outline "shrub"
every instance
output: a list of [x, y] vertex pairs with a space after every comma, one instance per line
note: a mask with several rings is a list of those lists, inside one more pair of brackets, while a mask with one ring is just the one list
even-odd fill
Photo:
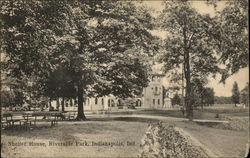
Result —
[[164, 125], [160, 122], [157, 123], [149, 124], [148, 128], [141, 145], [142, 149], [142, 151], [139, 156], [140, 157], [162, 157], [166, 158], [179, 157], [204, 157], [205, 155], [204, 153], [190, 144], [187, 139], [174, 129], [174, 126], [170, 125], [162, 126]]

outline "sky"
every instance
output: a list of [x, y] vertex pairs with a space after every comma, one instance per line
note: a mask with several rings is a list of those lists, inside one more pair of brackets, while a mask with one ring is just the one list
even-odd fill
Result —
[[[242, 69], [237, 73], [233, 75], [226, 80], [225, 84], [221, 83], [219, 83], [220, 77], [221, 76], [216, 76], [216, 78], [215, 79], [211, 78], [209, 80], [209, 84], [206, 86], [213, 88], [216, 96], [226, 96], [228, 97], [232, 95], [232, 87], [234, 82], [237, 82], [240, 90], [244, 88], [249, 80], [249, 68], [245, 68], [243, 69]], [[209, 6], [203, 1], [192, 1], [192, 5], [199, 13], [204, 14], [209, 14], [212, 16], [216, 15], [215, 14], [215, 11], [213, 6]], [[157, 11], [161, 11], [163, 8], [162, 1], [158, 0], [160, 1], [144, 1], [144, 5], [145, 4], [149, 7], [151, 7]], [[155, 30], [151, 33], [162, 38], [164, 38], [166, 37], [166, 33], [162, 31], [156, 30]], [[221, 1], [223, 2], [219, 2], [217, 6], [217, 10], [220, 10], [224, 8], [225, 2]], [[167, 82], [165, 83], [167, 86], [168, 79], [167, 78], [163, 80], [163, 81]]]

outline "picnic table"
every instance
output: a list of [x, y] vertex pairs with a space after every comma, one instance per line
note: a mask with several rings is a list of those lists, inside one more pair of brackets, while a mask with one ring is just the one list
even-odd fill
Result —
[[51, 127], [56, 126], [58, 123], [58, 118], [62, 116], [62, 113], [60, 112], [24, 112], [22, 113], [17, 114], [13, 113], [5, 113], [1, 115], [1, 124], [3, 128], [12, 128], [12, 129], [18, 124], [20, 128], [25, 127], [23, 128], [27, 129], [32, 126], [36, 126], [37, 124], [37, 122], [49, 122], [51, 123]]
[[13, 113], [5, 113], [1, 115], [1, 126], [5, 128], [14, 128], [12, 127], [16, 126], [16, 124], [20, 126], [18, 127], [21, 127], [27, 124], [27, 120], [26, 120], [21, 116], [23, 115], [13, 115]]
[[64, 118], [64, 119], [68, 120], [72, 120], [75, 119], [76, 115], [77, 115], [77, 111], [65, 111], [63, 112], [62, 113], [62, 114]]

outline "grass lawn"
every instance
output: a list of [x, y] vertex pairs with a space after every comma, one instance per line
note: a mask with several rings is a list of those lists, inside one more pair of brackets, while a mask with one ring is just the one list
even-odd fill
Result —
[[[136, 157], [139, 152], [141, 140], [144, 134], [147, 127], [147, 123], [150, 120], [144, 119], [133, 119], [127, 120], [117, 119], [90, 119], [90, 121], [76, 122], [60, 122], [58, 126], [53, 128], [41, 126], [29, 131], [23, 131], [19, 130], [15, 131], [2, 131], [2, 156], [7, 157], [15, 157], [13, 156], [22, 157], [38, 157], [36, 156], [43, 157], [53, 156], [60, 157]], [[66, 142], [73, 143], [73, 145], [67, 146], [49, 146], [49, 142], [59, 143]], [[30, 142], [39, 143], [44, 143], [44, 146], [31, 146]], [[27, 142], [26, 146], [22, 145], [15, 145], [18, 143], [24, 143]], [[75, 141], [83, 144], [76, 146]], [[9, 145], [10, 142], [17, 143], [14, 145]], [[109, 143], [114, 143], [115, 145], [111, 147]], [[130, 143], [130, 147], [127, 143], [128, 140]], [[106, 146], [102, 144], [106, 142]]]
[[207, 126], [202, 125], [202, 126], [195, 123], [187, 122], [177, 122], [174, 124], [178, 127], [182, 127], [181, 128], [189, 133], [203, 144], [206, 146], [216, 154], [220, 156], [221, 157], [244, 157], [246, 149], [246, 145], [248, 142], [248, 131], [239, 131], [229, 130], [219, 129]]
[[[228, 116], [235, 117], [233, 116], [241, 117], [245, 117], [249, 116], [249, 110], [247, 107], [246, 109], [240, 108], [234, 108], [234, 107], [232, 108], [216, 109], [206, 108], [202, 111], [201, 109], [195, 110], [194, 111], [194, 119], [205, 119], [218, 120], [222, 119], [219, 117], [218, 119], [217, 115], [218, 113], [220, 117], [221, 114]], [[138, 110], [128, 111], [117, 111], [111, 112], [113, 111], [109, 112], [114, 115], [130, 115], [135, 114], [148, 115], [163, 116], [170, 117], [185, 118], [182, 113], [179, 109], [168, 109], [164, 110], [160, 109], [136, 109]]]
[[[33, 157], [46, 157], [50, 156], [61, 157], [137, 157], [140, 151], [140, 144], [147, 128], [148, 122], [155, 122], [160, 120], [166, 123], [174, 124], [187, 132], [220, 157], [240, 157], [244, 156], [248, 137], [248, 131], [237, 131], [225, 129], [219, 129], [215, 126], [208, 123], [202, 124], [172, 119], [165, 117], [157, 117], [145, 118], [149, 115], [158, 116], [182, 116], [181, 111], [177, 110], [142, 110], [129, 112], [141, 117], [136, 117], [130, 116], [120, 117], [121, 113], [119, 115], [109, 114], [113, 117], [106, 117], [109, 115], [94, 115], [88, 117], [89, 121], [75, 122], [77, 121], [60, 122], [57, 127], [50, 128], [48, 124], [45, 126], [40, 124], [38, 127], [29, 131], [24, 131], [20, 130], [10, 131], [3, 130], [1, 138], [2, 138], [2, 157], [26, 157], [28, 156]], [[203, 119], [213, 118], [218, 111], [210, 111], [206, 109], [203, 113], [198, 113], [195, 110], [195, 116]], [[49, 146], [49, 142], [56, 144], [64, 143], [68, 142], [69, 146]], [[232, 112], [232, 114], [238, 114], [240, 117], [245, 111]], [[40, 143], [45, 146], [30, 146], [35, 143]], [[230, 114], [230, 110], [224, 113]], [[76, 145], [76, 142], [81, 143], [80, 145]], [[29, 142], [24, 146], [25, 142]], [[123, 113], [127, 115], [129, 113]], [[11, 145], [12, 141], [14, 145]], [[218, 112], [223, 113], [223, 111]]]

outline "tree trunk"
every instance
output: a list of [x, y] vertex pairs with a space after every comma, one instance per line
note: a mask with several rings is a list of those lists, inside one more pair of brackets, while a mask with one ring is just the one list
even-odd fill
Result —
[[[186, 91], [185, 104], [187, 112], [187, 117], [191, 122], [193, 119], [193, 109], [191, 101], [191, 96], [192, 98], [191, 92], [191, 84], [190, 67], [190, 63], [189, 59], [190, 57], [189, 50], [187, 32], [186, 25], [186, 19], [184, 16], [184, 25], [183, 29], [184, 45], [184, 70], [186, 82]], [[191, 42], [190, 40], [189, 42]]]
[[205, 102], [204, 104], [204, 100], [202, 96], [201, 103], [201, 109], [203, 113], [203, 109]]
[[49, 110], [50, 111], [52, 107], [52, 102], [51, 104], [52, 101], [50, 97], [49, 100], [49, 108], [48, 106]]
[[190, 75], [190, 71], [189, 58], [189, 54], [187, 53], [188, 54], [187, 57], [186, 62], [185, 60], [186, 64], [186, 70], [185, 75], [186, 73], [185, 77], [186, 75], [186, 93], [185, 102], [187, 113], [187, 117], [191, 122], [193, 119], [193, 109], [192, 105], [190, 101], [191, 97], [191, 88]]
[[60, 103], [59, 102], [59, 98], [57, 98], [56, 101], [56, 109], [59, 110]]
[[70, 107], [73, 107], [73, 99], [71, 97], [70, 102]]
[[63, 113], [65, 111], [65, 107], [64, 102], [65, 98], [63, 96], [62, 99], [61, 104]]
[[83, 95], [83, 87], [81, 83], [78, 83], [78, 89], [77, 93], [78, 99], [78, 113], [76, 119], [77, 120], [86, 120], [86, 118], [84, 114], [83, 104], [84, 100]]

